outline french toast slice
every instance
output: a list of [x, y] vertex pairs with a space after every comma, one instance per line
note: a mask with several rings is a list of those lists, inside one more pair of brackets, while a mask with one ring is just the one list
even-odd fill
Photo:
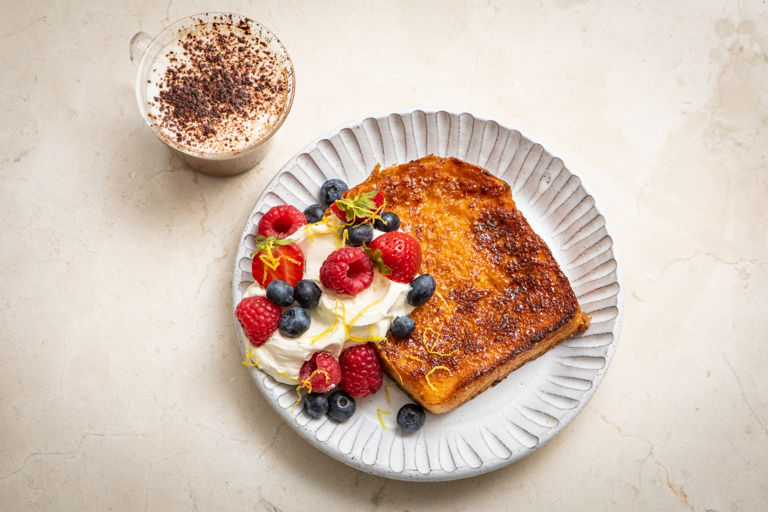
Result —
[[444, 413], [452, 410], [507, 376], [512, 370], [537, 357], [575, 333], [589, 327], [589, 317], [582, 312], [570, 284], [544, 242], [532, 229], [513, 201], [509, 185], [485, 170], [457, 159], [428, 156], [419, 160], [374, 171], [367, 180], [344, 194], [349, 197], [376, 188], [382, 191], [386, 201], [385, 209], [396, 213], [401, 219], [401, 230], [414, 236], [420, 243], [423, 255], [420, 273], [430, 273], [437, 281], [437, 292], [429, 301], [411, 312], [417, 327], [409, 338], [399, 338], [390, 334], [377, 347], [384, 369], [403, 390], [432, 413]]

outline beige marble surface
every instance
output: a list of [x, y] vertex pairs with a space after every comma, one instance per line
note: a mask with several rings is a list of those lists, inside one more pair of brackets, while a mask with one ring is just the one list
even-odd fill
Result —
[[[0, 510], [318, 510], [316, 503], [334, 503], [332, 510], [647, 510], [744, 511], [768, 509], [768, 177], [768, 7], [763, 1], [594, 1], [547, 0], [524, 2], [98, 2], [36, 2], [7, 6], [0, 20], [0, 103], [3, 121], [0, 130], [0, 269]], [[587, 183], [611, 223], [624, 268], [625, 308], [622, 334], [611, 369], [588, 406], [555, 440], [522, 461], [482, 477], [442, 484], [402, 483], [369, 476], [338, 463], [306, 444], [269, 409], [241, 364], [231, 321], [229, 290], [236, 243], [250, 209], [267, 181], [292, 155], [316, 137], [360, 115], [416, 106], [430, 106], [481, 113], [524, 131], [555, 152]], [[227, 180], [189, 172], [142, 124], [132, 89], [136, 71], [128, 59], [127, 42], [138, 29], [154, 34], [173, 20], [200, 10], [236, 11], [262, 21], [280, 36], [294, 59], [298, 80], [294, 108], [269, 155], [254, 171]]]

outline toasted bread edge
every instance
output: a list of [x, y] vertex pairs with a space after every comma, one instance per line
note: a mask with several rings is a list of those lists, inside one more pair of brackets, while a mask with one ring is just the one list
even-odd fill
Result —
[[579, 308], [569, 322], [554, 331], [548, 336], [538, 342], [528, 350], [511, 359], [492, 371], [468, 382], [465, 386], [461, 387], [450, 400], [439, 403], [430, 403], [423, 400], [420, 395], [420, 391], [424, 386], [415, 386], [416, 382], [408, 381], [400, 382], [397, 376], [397, 372], [387, 359], [382, 358], [382, 365], [386, 373], [394, 380], [399, 383], [404, 391], [431, 413], [438, 414], [449, 412], [478, 395], [493, 385], [501, 381], [511, 373], [526, 363], [539, 357], [555, 346], [576, 333], [585, 331], [588, 327], [590, 322], [590, 317]]

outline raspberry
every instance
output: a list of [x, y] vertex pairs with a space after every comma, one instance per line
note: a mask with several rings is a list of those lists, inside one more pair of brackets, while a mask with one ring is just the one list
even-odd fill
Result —
[[320, 280], [323, 286], [337, 293], [347, 295], [356, 295], [368, 287], [373, 282], [374, 270], [373, 264], [361, 248], [353, 247], [347, 247], [332, 252], [322, 264], [319, 274]]
[[236, 309], [236, 315], [252, 345], [259, 346], [266, 342], [278, 328], [281, 317], [281, 312], [280, 308], [265, 297], [261, 296], [247, 297], [241, 300]]
[[374, 348], [371, 343], [351, 347], [343, 351], [340, 357], [340, 361], [342, 376], [340, 388], [353, 397], [358, 398], [368, 396], [378, 391], [382, 384], [382, 370]]
[[299, 376], [302, 386], [306, 388], [312, 393], [322, 393], [334, 389], [341, 380], [341, 371], [339, 363], [330, 353], [323, 351], [321, 352], [315, 352], [309, 360], [304, 362], [300, 370]]
[[258, 234], [265, 236], [273, 236], [278, 238], [282, 238], [290, 235], [306, 224], [306, 219], [303, 213], [295, 207], [290, 205], [279, 205], [268, 210], [260, 220], [258, 224]]

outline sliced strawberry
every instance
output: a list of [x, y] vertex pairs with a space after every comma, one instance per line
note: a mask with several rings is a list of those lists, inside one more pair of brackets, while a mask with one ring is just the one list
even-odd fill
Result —
[[265, 287], [274, 280], [282, 280], [294, 287], [303, 277], [305, 260], [300, 248], [294, 244], [295, 240], [285, 239], [278, 239], [272, 236], [257, 236], [256, 241], [257, 246], [253, 253], [252, 273], [255, 280]]
[[337, 216], [348, 224], [354, 224], [364, 222], [370, 219], [375, 215], [381, 214], [385, 200], [383, 194], [379, 191], [375, 189], [374, 190], [349, 198], [337, 200], [330, 208], [333, 212]]
[[264, 236], [273, 236], [279, 238], [287, 237], [306, 224], [306, 220], [304, 214], [294, 206], [288, 205], [280, 205], [272, 208], [263, 215], [258, 224], [258, 234]]
[[410, 235], [397, 231], [392, 231], [375, 238], [364, 250], [379, 271], [391, 280], [402, 283], [409, 283], [414, 277], [418, 271], [422, 260], [422, 253], [418, 241]]

